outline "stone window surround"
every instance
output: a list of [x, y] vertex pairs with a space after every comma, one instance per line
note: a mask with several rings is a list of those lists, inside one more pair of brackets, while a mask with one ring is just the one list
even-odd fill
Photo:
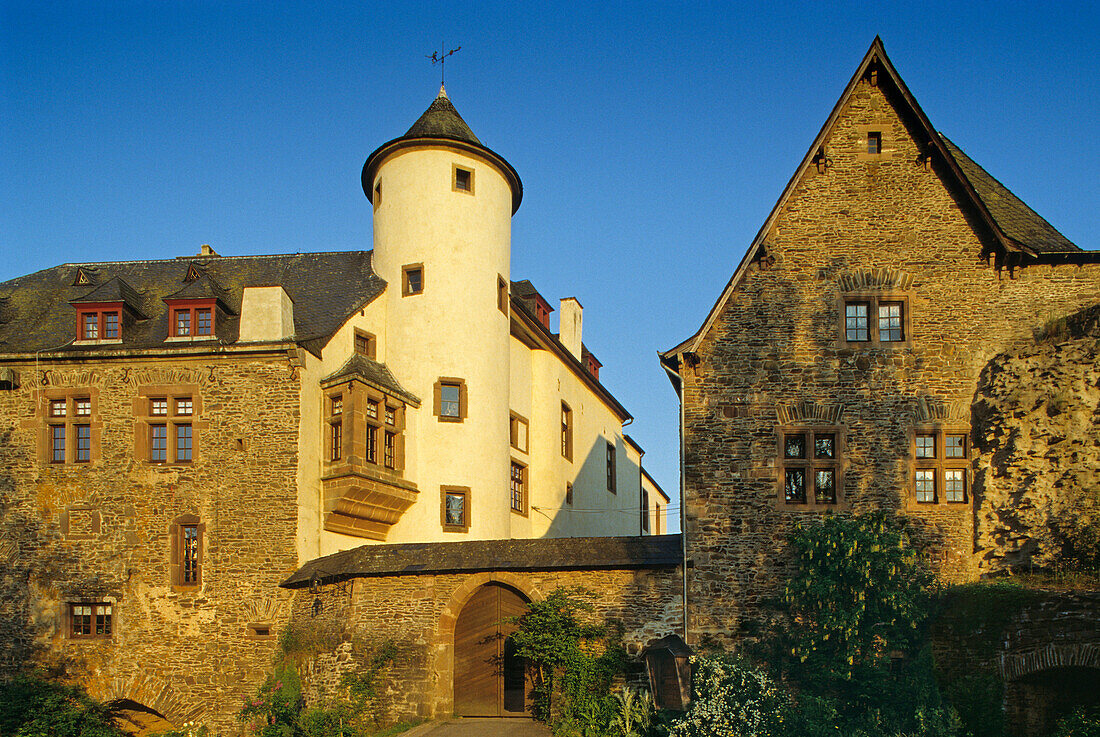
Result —
[[[342, 424], [341, 438], [343, 446], [339, 460], [332, 460], [331, 449], [331, 433], [326, 431], [322, 440], [325, 475], [329, 474], [333, 468], [351, 463], [358, 463], [390, 472], [399, 473], [404, 470], [404, 439], [406, 406], [403, 401], [394, 398], [360, 381], [350, 380], [330, 386], [322, 391], [322, 416], [326, 424], [334, 419], [331, 414], [332, 399], [342, 397], [341, 414], [339, 418]], [[391, 432], [395, 435], [394, 468], [384, 467], [384, 445], [386, 432]], [[366, 447], [367, 425], [377, 428], [375, 435], [375, 449], [374, 460], [369, 460]], [[377, 418], [367, 415], [368, 402], [376, 402], [379, 409]], [[394, 424], [390, 425], [385, 422], [386, 406], [393, 410]]]
[[[101, 642], [113, 640], [117, 631], [117, 598], [112, 596], [102, 596], [88, 597], [74, 596], [65, 598], [61, 603], [60, 620], [65, 639], [74, 642]], [[99, 635], [95, 634], [85, 635], [73, 635], [73, 606], [88, 606], [106, 605], [111, 607], [110, 620], [110, 634]], [[95, 625], [94, 614], [93, 615], [92, 624], [93, 630]]]
[[[195, 591], [202, 587], [203, 579], [205, 536], [205, 525], [199, 516], [192, 514], [184, 514], [173, 519], [169, 526], [169, 576], [171, 590], [175, 592]], [[183, 529], [188, 526], [194, 526], [198, 528], [198, 543], [197, 580], [193, 582], [183, 583]]]
[[[461, 378], [440, 376], [433, 386], [433, 412], [439, 422], [463, 422], [468, 415], [468, 399], [466, 381]], [[458, 416], [442, 415], [442, 388], [445, 386], [457, 387], [459, 391], [459, 401]]]
[[[878, 162], [894, 159], [897, 148], [890, 121], [883, 120], [875, 123], [858, 125], [854, 126], [859, 135], [857, 146], [856, 160], [864, 162]], [[868, 152], [868, 138], [870, 133], [878, 133], [880, 137], [880, 148], [877, 154]]]
[[[905, 507], [907, 511], [950, 510], [971, 510], [973, 496], [972, 487], [973, 477], [971, 457], [971, 432], [968, 424], [956, 422], [933, 422], [931, 423], [917, 423], [908, 431], [909, 460], [905, 490]], [[966, 498], [964, 502], [946, 502], [946, 491], [944, 474], [944, 469], [962, 469], [964, 473]], [[936, 470], [935, 483], [935, 502], [916, 502], [916, 469], [932, 469]], [[936, 438], [936, 457], [932, 459], [916, 459], [916, 437], [920, 434], [934, 434]], [[944, 456], [945, 448], [944, 439], [945, 435], [964, 435], [964, 457], [949, 459]]]
[[[475, 195], [475, 173], [472, 167], [465, 165], [460, 165], [456, 163], [452, 163], [452, 173], [451, 182], [453, 191], [469, 195]], [[466, 172], [466, 187], [459, 187], [459, 171]]]
[[[859, 291], [842, 293], [837, 297], [838, 330], [837, 345], [838, 349], [857, 350], [878, 349], [891, 350], [912, 348], [911, 312], [912, 296], [909, 292], [885, 290], [875, 291]], [[878, 334], [878, 304], [891, 302], [902, 303], [902, 318], [903, 340], [880, 342]], [[869, 341], [848, 341], [846, 333], [846, 304], [855, 302], [868, 303]]]
[[[509, 440], [511, 448], [525, 454], [529, 453], [530, 437], [529, 421], [526, 418], [515, 412], [510, 412], [509, 429]], [[522, 437], [523, 441], [522, 447], [519, 443], [520, 434], [518, 431], [519, 426], [523, 427]]]
[[[776, 479], [777, 495], [774, 499], [778, 510], [806, 512], [841, 511], [849, 508], [845, 493], [844, 481], [847, 467], [846, 425], [802, 424], [780, 425], [776, 427]], [[785, 459], [785, 436], [801, 434], [806, 435], [810, 441], [813, 434], [833, 434], [835, 443], [834, 460], [813, 459], [812, 441], [806, 444], [806, 459]], [[818, 503], [812, 487], [812, 471], [817, 467], [828, 467], [835, 468], [835, 480], [836, 504]], [[806, 503], [787, 503], [785, 495], [785, 470], [789, 467], [802, 467], [807, 469]]]
[[[419, 295], [424, 292], [426, 284], [426, 274], [423, 262], [403, 265], [401, 273], [401, 288], [403, 297]], [[418, 271], [420, 276], [420, 282], [418, 291], [412, 291], [410, 286], [409, 273], [414, 271]]]
[[[51, 387], [40, 390], [37, 401], [39, 407], [37, 447], [40, 462], [48, 466], [81, 466], [96, 465], [101, 459], [101, 437], [103, 424], [99, 409], [99, 389], [94, 387]], [[52, 461], [52, 433], [51, 428], [56, 425], [65, 425], [65, 435], [66, 455], [64, 463]], [[77, 425], [86, 425], [90, 427], [90, 460], [76, 462]], [[75, 413], [75, 399], [91, 399], [91, 414], [78, 416]], [[60, 400], [66, 401], [66, 414], [64, 418], [50, 416], [51, 402]]]
[[[527, 465], [513, 458], [510, 464], [509, 501], [510, 509], [512, 513], [525, 517], [529, 516], [529, 498], [530, 494], [529, 483], [529, 470]], [[522, 510], [516, 508], [513, 503], [512, 474], [513, 470], [517, 467], [521, 469], [521, 478], [520, 485], [522, 497], [521, 504]]]
[[270, 622], [253, 622], [247, 624], [245, 630], [245, 638], [253, 640], [273, 640], [276, 636], [275, 627]]
[[[201, 431], [209, 428], [209, 422], [202, 419], [203, 403], [199, 385], [191, 384], [169, 384], [163, 385], [143, 385], [138, 388], [138, 395], [134, 402], [134, 457], [148, 465], [160, 466], [171, 465], [195, 465], [200, 459], [201, 444], [200, 439]], [[166, 461], [151, 461], [151, 425], [168, 425], [168, 437]], [[192, 429], [191, 442], [191, 459], [180, 461], [175, 460], [177, 437], [175, 429], [176, 425], [190, 425]], [[152, 399], [166, 398], [168, 402], [168, 415], [152, 415]], [[193, 412], [189, 415], [177, 414], [177, 399], [191, 399]]]
[[[460, 532], [464, 533], [469, 531], [471, 515], [470, 498], [470, 487], [458, 486], [440, 485], [440, 492], [441, 514], [441, 525], [444, 532]], [[448, 524], [447, 519], [447, 508], [446, 506], [448, 495], [461, 494], [463, 497], [463, 524], [460, 525]]]

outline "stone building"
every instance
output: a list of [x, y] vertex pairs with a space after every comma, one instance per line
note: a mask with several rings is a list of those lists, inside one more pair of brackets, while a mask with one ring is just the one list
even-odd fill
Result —
[[[876, 38], [699, 331], [660, 357], [681, 399], [685, 553], [688, 561], [687, 609], [689, 640], [730, 642], [771, 616], [765, 602], [780, 593], [788, 563], [785, 541], [793, 523], [833, 513], [895, 510], [913, 519], [932, 550], [936, 572], [943, 581], [963, 581], [1024, 562], [1055, 544], [1048, 532], [1064, 496], [1094, 479], [1098, 453], [1089, 433], [1097, 403], [1094, 335], [1072, 350], [1075, 364], [1056, 371], [1057, 359], [1035, 348], [1036, 337], [1100, 301], [1100, 253], [1080, 250], [933, 127]], [[1042, 399], [1052, 380], [1064, 381], [1065, 413]], [[1037, 383], [1026, 398], [1005, 389], [1004, 379]], [[1063, 418], [1044, 424], [1019, 420], [1040, 415]]]
[[[623, 581], [661, 574], [680, 560], [676, 538], [629, 544], [630, 555], [613, 554], [624, 538], [662, 529], [667, 500], [641, 470], [642, 449], [622, 432], [630, 415], [599, 381], [600, 362], [582, 341], [582, 308], [576, 297], [561, 299], [559, 332], [551, 331], [549, 302], [527, 281], [511, 281], [510, 220], [523, 195], [519, 177], [505, 160], [481, 144], [442, 92], [406, 135], [386, 143], [367, 158], [361, 181], [374, 210], [374, 251], [223, 258], [205, 245], [198, 256], [152, 261], [65, 264], [0, 284], [0, 648], [0, 667], [14, 669], [34, 658], [67, 662], [98, 698], [138, 703], [178, 723], [192, 719], [235, 732], [234, 713], [262, 680], [293, 609], [293, 592], [278, 585], [314, 558], [311, 588], [338, 586], [348, 572], [322, 558], [363, 545], [428, 544], [418, 554], [465, 585], [485, 574], [490, 591], [528, 600], [582, 569], [616, 570]], [[460, 574], [463, 544], [538, 537], [546, 550], [525, 563], [491, 554], [506, 581], [479, 565]], [[460, 608], [454, 588], [420, 581], [408, 598], [393, 597], [384, 613], [391, 624], [421, 611], [427, 588]], [[449, 680], [427, 699], [408, 699], [413, 713], [432, 714], [451, 706]], [[538, 570], [537, 583], [526, 584], [508, 570]], [[575, 547], [554, 548], [553, 537], [582, 540]], [[609, 601], [624, 593], [610, 584]]]

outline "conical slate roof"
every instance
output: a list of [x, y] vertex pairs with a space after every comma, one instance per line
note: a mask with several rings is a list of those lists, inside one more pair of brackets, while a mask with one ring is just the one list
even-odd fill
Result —
[[441, 86], [438, 96], [429, 107], [410, 128], [403, 138], [443, 138], [463, 141], [478, 145], [482, 145], [480, 141], [465, 122], [447, 96], [445, 89]]

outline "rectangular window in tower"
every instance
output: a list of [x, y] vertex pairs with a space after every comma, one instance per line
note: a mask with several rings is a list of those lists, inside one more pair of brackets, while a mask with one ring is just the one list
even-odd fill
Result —
[[186, 585], [191, 585], [199, 583], [199, 525], [182, 525], [180, 529], [181, 537], [180, 541], [182, 554], [180, 562], [181, 566], [180, 574], [182, 583]]
[[573, 458], [573, 417], [572, 410], [566, 403], [562, 402], [561, 407], [561, 455], [571, 462]]
[[423, 264], [411, 264], [403, 267], [402, 272], [402, 296], [408, 296], [420, 294], [424, 291], [424, 268]]
[[469, 495], [469, 487], [460, 487], [442, 486], [441, 491], [441, 518], [442, 526], [445, 531], [460, 532], [465, 532], [469, 530], [470, 522]]
[[474, 172], [471, 170], [455, 166], [453, 168], [453, 178], [452, 182], [454, 191], [462, 192], [472, 194], [474, 186]]
[[527, 495], [526, 486], [527, 470], [525, 466], [512, 460], [510, 474], [510, 507], [512, 511], [522, 514], [527, 514]]
[[616, 494], [616, 446], [609, 441], [606, 446], [607, 480], [607, 490]]

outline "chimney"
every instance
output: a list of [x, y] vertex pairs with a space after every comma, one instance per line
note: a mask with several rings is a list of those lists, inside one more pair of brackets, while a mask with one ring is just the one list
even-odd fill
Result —
[[202, 244], [198, 257], [219, 257], [220, 255], [208, 244]]
[[266, 342], [291, 340], [294, 336], [293, 302], [281, 286], [244, 287], [240, 315], [239, 342]]
[[559, 340], [578, 360], [582, 360], [582, 317], [583, 307], [575, 297], [568, 297], [560, 300], [559, 321]]

